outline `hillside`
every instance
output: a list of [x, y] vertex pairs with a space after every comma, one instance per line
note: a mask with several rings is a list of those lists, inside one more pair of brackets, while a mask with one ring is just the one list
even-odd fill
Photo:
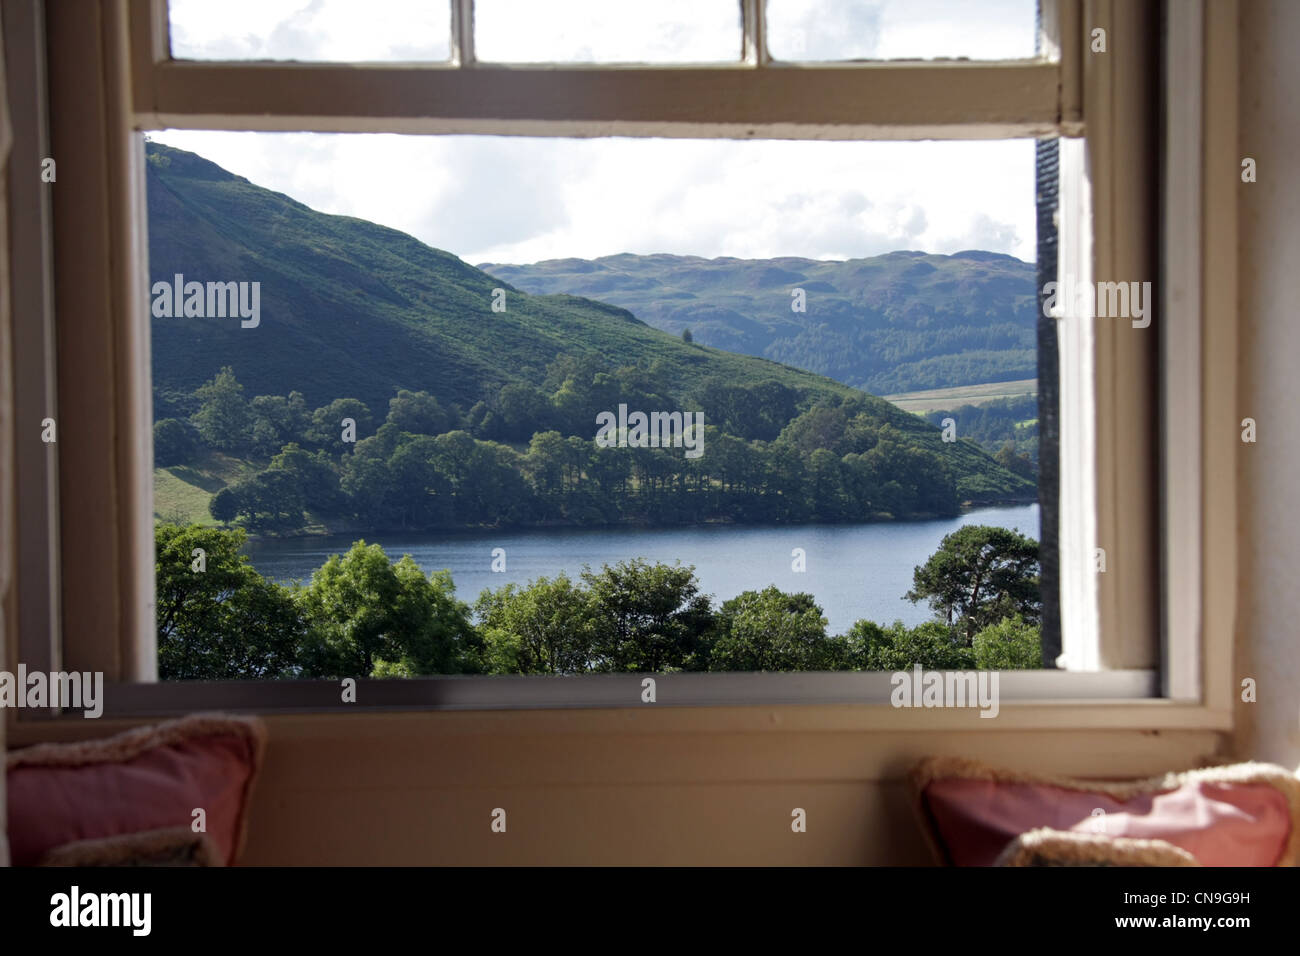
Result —
[[[593, 409], [614, 408], [620, 400], [655, 402], [645, 409], [700, 409], [724, 439], [751, 443], [761, 463], [769, 445], [806, 454], [825, 448], [845, 457], [861, 456], [854, 500], [922, 502], [933, 470], [944, 471], [960, 501], [1033, 500], [1035, 486], [1000, 466], [970, 442], [941, 443], [938, 429], [884, 401], [824, 377], [762, 358], [736, 354], [659, 331], [617, 306], [565, 294], [529, 294], [413, 237], [359, 219], [327, 215], [243, 179], [192, 153], [149, 143], [147, 171], [151, 281], [260, 281], [260, 323], [243, 329], [238, 318], [152, 317], [155, 418], [198, 422], [222, 439], [205, 445], [231, 459], [266, 462], [289, 440], [328, 456], [335, 489], [342, 475], [343, 498], [329, 498], [342, 515], [362, 513], [349, 488], [380, 480], [380, 470], [359, 478], [351, 446], [337, 447], [337, 417], [319, 415], [338, 400], [360, 399], [373, 415], [360, 417], [359, 441], [374, 433], [399, 389], [428, 394], [441, 408], [404, 414], [443, 422], [424, 431], [388, 418], [393, 430], [369, 443], [364, 458], [387, 464], [416, 435], [467, 432], [503, 470], [524, 475], [545, 495], [533, 459], [518, 458], [532, 437], [551, 431], [590, 441], [595, 428]], [[733, 468], [733, 473], [696, 472], [673, 480], [676, 492], [694, 503], [681, 514], [714, 515], [704, 497], [732, 495], [730, 518], [767, 513], [738, 496], [794, 499], [775, 485], [783, 466], [748, 475], [744, 452], [718, 453], [716, 468]], [[283, 424], [299, 413], [246, 400], [297, 393], [304, 413], [317, 409], [316, 428]], [[661, 494], [663, 478], [638, 472], [639, 461], [618, 485], [621, 494]], [[168, 488], [178, 511], [193, 512], [197, 483]], [[225, 368], [232, 371], [201, 416], [199, 391]], [[217, 421], [233, 404], [247, 432]], [[581, 470], [557, 486], [566, 494], [580, 491]], [[505, 311], [493, 311], [493, 289], [505, 288]], [[226, 482], [198, 468], [209, 492]], [[433, 495], [436, 483], [417, 487], [416, 494]], [[390, 514], [408, 518], [395, 497]], [[438, 506], [470, 492], [454, 490]], [[897, 515], [897, 510], [877, 503], [872, 508]]]
[[[281, 394], [296, 388], [315, 406], [347, 394], [382, 409], [398, 388], [424, 389], [448, 404], [468, 406], [514, 381], [539, 386], [557, 355], [592, 355], [613, 365], [667, 363], [688, 390], [715, 376], [736, 384], [769, 380], [821, 394], [847, 394], [846, 390], [818, 376], [774, 363], [687, 345], [646, 325], [622, 308], [565, 295], [527, 295], [443, 251], [426, 246], [410, 236], [360, 219], [322, 214], [283, 195], [259, 187], [194, 154], [150, 142], [147, 156], [151, 281], [170, 281], [176, 272], [200, 280], [261, 281], [261, 325], [245, 330], [237, 322], [194, 318], [153, 318], [152, 333], [155, 392], [164, 400], [171, 391], [189, 392], [229, 364], [251, 394]], [[506, 312], [492, 312], [492, 289], [506, 288]]]
[[[480, 268], [531, 293], [566, 293], [597, 298], [625, 308], [654, 327], [677, 335], [689, 328], [696, 342], [784, 363], [878, 394], [1026, 379], [1036, 376], [1036, 299], [1034, 266], [1006, 255], [972, 250], [945, 256], [901, 250], [872, 258], [832, 261], [789, 258], [751, 260], [663, 255], [614, 255], [593, 260], [559, 259], [526, 265], [480, 264]], [[806, 312], [792, 311], [792, 289], [805, 290]]]

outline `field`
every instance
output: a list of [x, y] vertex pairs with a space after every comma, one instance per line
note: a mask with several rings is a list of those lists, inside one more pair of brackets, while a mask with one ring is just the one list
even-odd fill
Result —
[[208, 512], [208, 504], [213, 494], [230, 483], [251, 476], [259, 469], [256, 465], [215, 452], [205, 452], [192, 465], [154, 468], [154, 517], [161, 520], [212, 526], [218, 524]]
[[1036, 379], [1021, 380], [918, 391], [881, 396], [901, 409], [917, 414], [923, 414], [929, 411], [955, 409], [963, 405], [978, 405], [993, 400], [1018, 397], [1036, 393]]

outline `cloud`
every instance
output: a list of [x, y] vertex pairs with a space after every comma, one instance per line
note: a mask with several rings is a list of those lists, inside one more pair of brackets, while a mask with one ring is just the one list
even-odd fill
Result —
[[233, 172], [322, 211], [365, 218], [401, 230], [470, 261], [529, 262], [548, 258], [665, 252], [703, 256], [849, 258], [908, 248], [947, 252], [974, 247], [1034, 259], [1033, 141], [887, 143], [634, 139], [552, 139], [470, 136], [423, 137], [371, 134], [300, 134], [163, 131], [155, 139], [202, 155]]

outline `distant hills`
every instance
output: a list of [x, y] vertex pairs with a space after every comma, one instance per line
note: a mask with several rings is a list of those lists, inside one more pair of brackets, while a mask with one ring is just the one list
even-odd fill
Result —
[[[1030, 267], [1009, 257], [973, 252], [945, 258], [903, 253], [850, 263], [708, 261], [669, 256], [618, 256], [588, 264], [572, 259], [493, 276], [406, 234], [359, 219], [324, 214], [229, 172], [195, 154], [150, 142], [147, 149], [150, 281], [260, 281], [260, 324], [244, 329], [237, 318], [151, 318], [155, 417], [186, 419], [198, 408], [194, 392], [229, 365], [249, 397], [300, 392], [313, 409], [344, 397], [362, 400], [380, 422], [398, 389], [428, 392], [451, 411], [455, 425], [490, 441], [489, 410], [506, 420], [511, 409], [499, 407], [507, 386], [526, 387], [531, 400], [551, 403], [565, 434], [592, 437], [596, 425], [577, 398], [605, 395], [630, 366], [644, 370], [646, 391], [685, 408], [703, 408], [709, 422], [746, 442], [773, 435], [814, 407], [852, 403], [858, 432], [836, 423], [833, 439], [803, 438], [804, 447], [865, 454], [884, 425], [909, 449], [939, 457], [963, 501], [1033, 500], [1035, 488], [968, 442], [942, 443], [938, 429], [880, 399], [848, 387], [848, 379], [868, 380], [869, 348], [882, 347], [894, 363], [871, 374], [920, 375], [928, 349], [936, 363], [961, 358], [1001, 369], [1011, 378], [1032, 378], [1033, 366], [1011, 360], [1033, 291], [1023, 289]], [[795, 397], [776, 420], [748, 432], [706, 401], [710, 395], [759, 396], [770, 393]], [[556, 292], [578, 274], [588, 276], [588, 295], [635, 301], [642, 319], [618, 304]], [[695, 343], [656, 328], [666, 313], [695, 331]], [[833, 359], [840, 340], [856, 342], [855, 374]], [[808, 295], [808, 314], [790, 314], [788, 287], [799, 283]], [[805, 352], [801, 365], [825, 365], [841, 382], [791, 365]], [[771, 299], [771, 308], [752, 318], [739, 311]], [[745, 354], [746, 350], [780, 352], [784, 362]], [[492, 310], [496, 289], [505, 289], [505, 311]], [[947, 340], [980, 345], [983, 351], [961, 352]], [[755, 410], [739, 406], [729, 414], [738, 423]], [[805, 416], [798, 434], [817, 434]]]
[[[833, 261], [787, 258], [757, 260], [621, 254], [591, 260], [568, 258], [521, 265], [482, 263], [479, 268], [526, 291], [539, 294], [567, 293], [599, 299], [625, 308], [655, 328], [675, 334], [690, 329], [695, 342], [789, 364], [877, 394], [1027, 379], [1036, 377], [1036, 295], [1034, 266], [1007, 255], [976, 250], [942, 255], [901, 250], [872, 258]], [[792, 311], [795, 289], [804, 291], [806, 312]]]

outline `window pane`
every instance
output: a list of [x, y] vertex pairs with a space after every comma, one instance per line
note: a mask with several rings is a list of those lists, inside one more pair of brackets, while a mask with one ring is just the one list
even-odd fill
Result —
[[164, 131], [147, 147], [160, 673], [165, 679], [624, 672], [1027, 667], [1038, 663], [1038, 465], [1034, 163], [1032, 141], [885, 143], [288, 134]]
[[768, 49], [775, 60], [798, 61], [963, 58], [978, 60], [1022, 59], [1035, 57], [1037, 0], [988, 0], [977, 4], [964, 0], [767, 0]]
[[449, 58], [450, 36], [450, 6], [443, 0], [224, 0], [171, 0], [169, 7], [172, 56], [178, 59], [337, 61], [441, 61]]
[[628, 62], [665, 63], [739, 61], [742, 37], [738, 0], [487, 0], [477, 0], [475, 7], [475, 50], [479, 60], [501, 62]]

